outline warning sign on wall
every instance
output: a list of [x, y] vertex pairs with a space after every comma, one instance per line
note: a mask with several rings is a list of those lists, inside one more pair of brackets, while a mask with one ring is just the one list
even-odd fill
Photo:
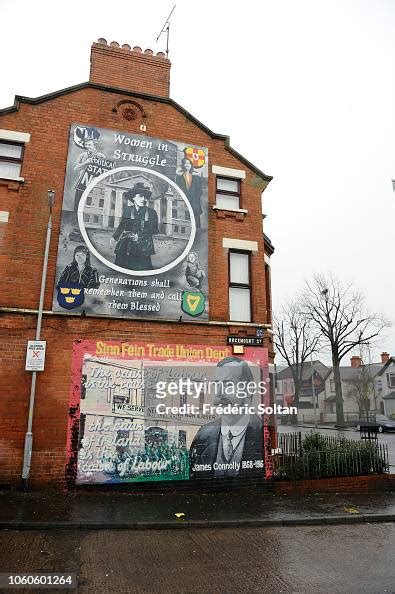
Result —
[[28, 341], [27, 347], [26, 358], [25, 370], [30, 371], [43, 371], [45, 363], [46, 341]]

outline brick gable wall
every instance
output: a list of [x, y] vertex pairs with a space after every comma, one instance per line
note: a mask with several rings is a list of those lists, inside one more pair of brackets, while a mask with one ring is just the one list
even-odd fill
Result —
[[[253, 318], [255, 323], [267, 324], [263, 236], [262, 231], [261, 192], [265, 183], [225, 148], [224, 140], [214, 138], [170, 104], [150, 99], [87, 86], [37, 104], [21, 103], [16, 111], [0, 114], [0, 128], [31, 133], [31, 139], [25, 149], [22, 171], [23, 183], [0, 181], [0, 209], [9, 212], [9, 223], [0, 223], [0, 307], [20, 310], [14, 313], [4, 311], [0, 312], [0, 395], [0, 420], [2, 428], [0, 443], [0, 484], [17, 485], [21, 474], [24, 436], [26, 429], [31, 373], [24, 371], [26, 341], [35, 337], [36, 315], [22, 310], [37, 310], [48, 213], [46, 198], [48, 187], [56, 192], [44, 309], [51, 310], [54, 285], [62, 200], [70, 123], [77, 123], [140, 134], [141, 117], [131, 120], [124, 119], [121, 109], [113, 109], [122, 101], [129, 99], [138, 103], [146, 114], [144, 121], [148, 136], [208, 146], [210, 167], [209, 182], [209, 205], [215, 204], [215, 179], [211, 172], [211, 164], [246, 170], [246, 178], [242, 184], [243, 208], [249, 209], [247, 216], [221, 218], [209, 208], [209, 253], [210, 319], [225, 323], [228, 318], [228, 255], [222, 244], [223, 237], [258, 241], [258, 254], [252, 254], [253, 296]], [[71, 346], [74, 339], [133, 340], [167, 342], [171, 334], [172, 343], [191, 343], [226, 344], [227, 332], [246, 332], [245, 328], [235, 326], [153, 322], [47, 314], [43, 318], [42, 339], [47, 341], [46, 371], [38, 375], [33, 430], [34, 438], [31, 477], [33, 486], [61, 485], [64, 478], [66, 436], [70, 380]], [[92, 80], [99, 82], [101, 47], [93, 52]], [[164, 94], [167, 83], [164, 77], [160, 84]], [[266, 334], [266, 344], [272, 352], [270, 337]], [[167, 62], [160, 57], [154, 65]], [[130, 51], [115, 48], [117, 53]]]

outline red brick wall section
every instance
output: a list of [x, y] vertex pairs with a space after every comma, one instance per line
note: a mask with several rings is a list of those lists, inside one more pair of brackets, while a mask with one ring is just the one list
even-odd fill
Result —
[[[86, 88], [38, 105], [21, 104], [19, 111], [0, 116], [0, 128], [27, 132], [31, 133], [31, 141], [26, 145], [22, 172], [25, 182], [11, 188], [0, 180], [1, 209], [10, 211], [9, 220], [0, 240], [0, 306], [31, 308], [37, 308], [48, 214], [47, 203], [47, 188], [53, 188], [56, 192], [56, 202], [53, 214], [53, 234], [49, 258], [48, 279], [44, 305], [46, 309], [51, 309], [61, 211], [69, 128], [71, 123], [75, 122], [140, 134], [139, 121], [128, 121], [119, 113], [113, 112], [113, 107], [126, 96], [90, 88]], [[256, 174], [225, 149], [223, 140], [213, 139], [172, 106], [157, 102], [137, 99], [146, 113], [147, 135], [177, 141], [193, 142], [199, 145], [208, 147], [210, 168], [214, 164], [246, 171], [246, 179], [242, 182], [243, 205], [248, 211], [248, 215], [240, 220], [233, 217], [218, 218], [213, 210], [209, 208], [209, 251], [210, 319], [228, 321], [228, 275], [227, 250], [222, 247], [223, 237], [258, 241], [258, 253], [252, 255], [253, 296], [254, 323], [267, 323], [263, 240], [261, 206], [261, 191]], [[209, 206], [215, 205], [215, 177], [210, 173], [209, 180]]]
[[334, 492], [341, 493], [362, 493], [386, 491], [395, 491], [395, 475], [385, 474], [380, 475], [373, 475], [346, 477], [335, 477], [326, 479], [287, 481], [277, 481], [275, 484], [275, 491], [280, 494], [298, 494]]
[[90, 82], [96, 83], [136, 92], [140, 92], [157, 96], [169, 97], [170, 79], [170, 62], [161, 51], [154, 56], [152, 50], [148, 49], [143, 53], [139, 46], [132, 49], [125, 43], [121, 48], [117, 42], [113, 42], [108, 46], [104, 39], [100, 42], [92, 44], [91, 53]]
[[[173, 343], [226, 344], [227, 328], [200, 326], [192, 328], [186, 324], [168, 323], [143, 324], [139, 321], [131, 321], [97, 318], [45, 316], [41, 339], [47, 341], [46, 370], [38, 374], [33, 429], [34, 438], [31, 475], [32, 487], [50, 486], [60, 488], [64, 481], [66, 457], [66, 436], [68, 417], [72, 347], [72, 343], [75, 339], [98, 340], [117, 340], [168, 343], [170, 335]], [[26, 346], [26, 341], [34, 336], [36, 317], [32, 315], [6, 314], [0, 315], [0, 359], [2, 363], [0, 373], [0, 421], [1, 425], [0, 456], [0, 485], [17, 485], [21, 475], [23, 447], [26, 429], [31, 373], [24, 371]]]

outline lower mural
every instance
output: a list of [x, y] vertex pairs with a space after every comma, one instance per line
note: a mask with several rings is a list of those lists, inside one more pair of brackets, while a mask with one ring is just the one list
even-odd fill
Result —
[[270, 442], [266, 410], [269, 404], [268, 368], [267, 349], [246, 347], [243, 357], [232, 356], [230, 347], [219, 346], [121, 342], [117, 341], [77, 341], [73, 344], [73, 356], [67, 455], [66, 478], [68, 483], [87, 484], [214, 479], [236, 477], [270, 478], [271, 474]]

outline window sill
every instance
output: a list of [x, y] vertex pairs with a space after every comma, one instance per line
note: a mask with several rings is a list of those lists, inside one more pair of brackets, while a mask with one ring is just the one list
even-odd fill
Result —
[[244, 209], [230, 209], [224, 208], [213, 204], [212, 209], [215, 211], [218, 218], [233, 217], [237, 219], [238, 220], [243, 220], [248, 213], [248, 210]]
[[23, 182], [25, 181], [23, 177], [14, 177], [0, 176], [0, 180], [12, 181]]
[[0, 176], [0, 185], [5, 186], [7, 186], [9, 190], [18, 190], [21, 183], [24, 183], [25, 179], [22, 177], [15, 177], [11, 178], [11, 177], [2, 176], [1, 178]]

